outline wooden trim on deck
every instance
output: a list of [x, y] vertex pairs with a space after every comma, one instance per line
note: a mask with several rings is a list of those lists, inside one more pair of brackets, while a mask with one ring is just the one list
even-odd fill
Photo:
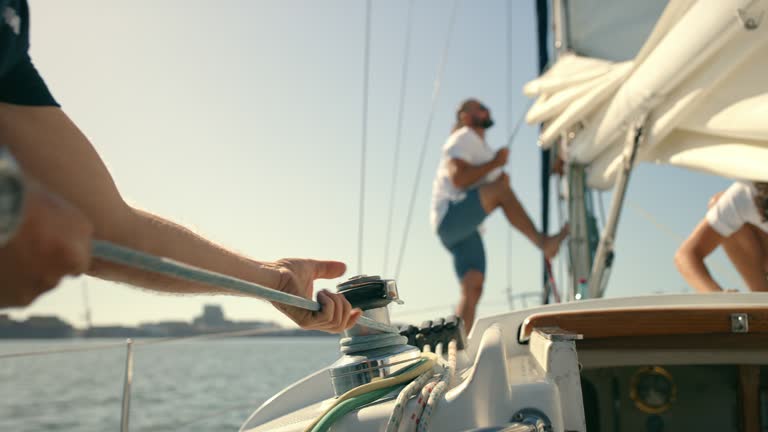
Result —
[[737, 335], [732, 330], [731, 315], [739, 313], [746, 313], [748, 317], [748, 331], [745, 335], [768, 334], [768, 307], [732, 307], [640, 309], [624, 308], [587, 311], [547, 312], [530, 315], [524, 322], [520, 330], [519, 340], [524, 341], [528, 340], [534, 328], [547, 327], [558, 327], [564, 330], [583, 335], [585, 341], [592, 339], [680, 335]]
[[577, 341], [576, 345], [579, 350], [645, 350], [649, 349], [656, 350], [736, 350], [747, 351], [751, 350], [760, 351], [768, 350], [768, 334], [750, 334], [745, 334], [686, 335], [640, 336], [631, 336], [620, 338], [594, 338]]

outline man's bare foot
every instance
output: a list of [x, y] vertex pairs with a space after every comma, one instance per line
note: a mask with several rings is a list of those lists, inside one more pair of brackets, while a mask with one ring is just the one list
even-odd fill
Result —
[[547, 259], [551, 259], [556, 256], [559, 250], [561, 244], [564, 239], [568, 236], [569, 232], [569, 227], [567, 223], [561, 230], [560, 233], [554, 236], [548, 236], [544, 238], [541, 249], [544, 255]]

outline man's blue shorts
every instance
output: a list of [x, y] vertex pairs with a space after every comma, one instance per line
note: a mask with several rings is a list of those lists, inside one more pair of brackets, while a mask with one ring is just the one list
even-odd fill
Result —
[[486, 263], [483, 243], [478, 228], [487, 215], [481, 204], [478, 189], [467, 190], [466, 196], [463, 200], [451, 203], [437, 230], [438, 235], [442, 243], [452, 254], [456, 274], [461, 279], [468, 270], [475, 270], [485, 274]]

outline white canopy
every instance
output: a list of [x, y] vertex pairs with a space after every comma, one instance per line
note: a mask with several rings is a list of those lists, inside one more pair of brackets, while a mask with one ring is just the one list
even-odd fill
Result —
[[[568, 2], [570, 46], [576, 50], [563, 56], [542, 76], [524, 86], [525, 95], [538, 98], [525, 119], [530, 123], [545, 123], [539, 145], [549, 147], [565, 134], [570, 137], [562, 153], [567, 160], [589, 165], [588, 185], [598, 188], [610, 188], [620, 167], [628, 127], [646, 113], [649, 117], [647, 138], [639, 149], [638, 160], [672, 164], [738, 179], [768, 181], [768, 16], [768, 0], [671, 0], [659, 18], [655, 18], [663, 6], [659, 1], [619, 1], [577, 0]], [[591, 24], [587, 11], [599, 11], [601, 7], [608, 10], [594, 13]], [[644, 36], [645, 44], [633, 42]], [[616, 26], [603, 21], [614, 19]]]

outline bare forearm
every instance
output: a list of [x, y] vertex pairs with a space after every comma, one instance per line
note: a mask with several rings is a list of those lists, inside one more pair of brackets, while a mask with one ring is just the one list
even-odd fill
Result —
[[723, 290], [712, 277], [706, 266], [702, 257], [698, 257], [692, 252], [683, 248], [677, 252], [675, 259], [675, 263], [679, 271], [688, 284], [694, 288], [697, 292], [719, 292]]
[[[59, 108], [51, 107], [30, 107], [0, 103], [0, 142], [8, 143], [24, 170], [38, 179], [42, 185], [68, 201], [84, 215], [92, 226], [95, 238], [112, 241], [119, 244], [253, 282], [306, 298], [312, 298], [314, 290], [313, 281], [319, 278], [330, 279], [342, 276], [346, 266], [341, 262], [300, 259], [281, 260], [275, 263], [261, 263], [229, 251], [206, 240], [187, 229], [146, 212], [130, 208], [121, 197], [108, 171], [88, 140]], [[321, 306], [321, 311], [308, 311], [292, 307], [281, 306], [280, 310], [303, 328], [339, 332], [353, 326], [361, 314], [361, 310], [353, 310], [349, 302], [340, 294], [325, 293], [317, 296]], [[234, 293], [213, 287], [188, 283], [147, 272], [135, 270], [92, 259], [89, 272], [98, 276], [160, 291], [183, 293]]]
[[[279, 273], [271, 264], [255, 261], [227, 250], [205, 239], [186, 228], [141, 210], [133, 209], [123, 229], [114, 231], [115, 237], [106, 239], [123, 245], [156, 255], [169, 258], [198, 267], [276, 288], [279, 282]], [[95, 260], [88, 274], [153, 290], [173, 293], [236, 294], [231, 291], [202, 284], [196, 284], [157, 274], [140, 270], [131, 269], [99, 260]]]
[[468, 165], [459, 170], [452, 176], [452, 180], [455, 186], [462, 189], [467, 188], [475, 184], [482, 179], [489, 173], [498, 167], [497, 163], [493, 161], [479, 165]]
[[[268, 265], [256, 262], [228, 251], [206, 240], [187, 229], [142, 211], [130, 208], [122, 199], [109, 173], [87, 139], [60, 109], [51, 107], [22, 107], [0, 103], [0, 141], [7, 143], [26, 172], [37, 177], [42, 184], [74, 205], [88, 217], [95, 229], [95, 237], [211, 270], [270, 286], [276, 286], [280, 275]], [[207, 286], [195, 285], [150, 273], [133, 270], [95, 260], [89, 273], [102, 277], [160, 291], [189, 293], [194, 292], [229, 292]]]

